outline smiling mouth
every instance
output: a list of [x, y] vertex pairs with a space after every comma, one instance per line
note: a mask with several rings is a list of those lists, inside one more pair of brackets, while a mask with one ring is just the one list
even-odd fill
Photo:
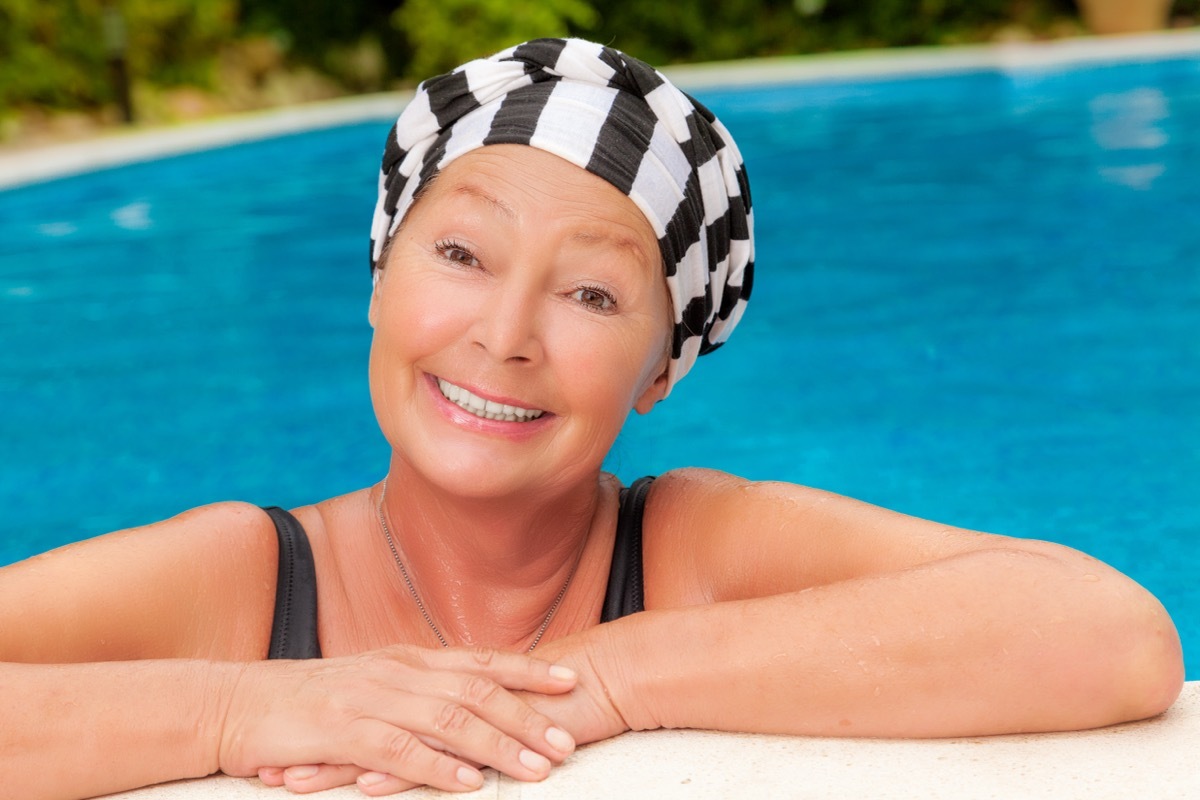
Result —
[[461, 408], [478, 417], [493, 420], [512, 422], [529, 422], [542, 416], [546, 412], [542, 410], [521, 408], [484, 399], [459, 386], [438, 377], [437, 384], [444, 397]]

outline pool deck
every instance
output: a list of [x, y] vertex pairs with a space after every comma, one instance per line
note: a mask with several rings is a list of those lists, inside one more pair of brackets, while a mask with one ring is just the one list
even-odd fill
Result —
[[[1200, 27], [1135, 36], [1087, 37], [1040, 42], [928, 48], [908, 48], [677, 66], [663, 69], [679, 86], [690, 91], [734, 86], [911, 77], [979, 70], [992, 70], [1006, 73], [1029, 69], [1051, 70], [1077, 64], [1131, 61], [1148, 58], [1200, 56]], [[90, 140], [31, 148], [0, 148], [0, 190], [84, 172], [235, 143], [326, 127], [376, 120], [383, 123], [394, 118], [411, 97], [411, 92], [391, 92], [236, 115], [215, 120], [142, 130], [113, 131]]]
[[[424, 788], [400, 795], [411, 800], [458, 797], [503, 800], [644, 798], [648, 800], [750, 798], [896, 799], [955, 800], [1065, 798], [1151, 798], [1165, 800], [1200, 797], [1200, 771], [1193, 766], [1200, 746], [1200, 682], [1189, 682], [1171, 710], [1151, 720], [1083, 732], [938, 740], [838, 739], [734, 734], [696, 731], [659, 731], [627, 734], [580, 749], [542, 783], [521, 783], [485, 769], [486, 784], [476, 792], [460, 795]], [[158, 786], [115, 795], [122, 800], [262, 800], [292, 796], [284, 790], [264, 787], [258, 780], [219, 776]], [[333, 800], [364, 797], [352, 786], [312, 795]]]

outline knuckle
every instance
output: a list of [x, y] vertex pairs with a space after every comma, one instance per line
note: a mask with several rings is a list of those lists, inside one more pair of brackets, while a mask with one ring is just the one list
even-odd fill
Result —
[[535, 733], [540, 733], [553, 724], [550, 720], [528, 705], [522, 704], [519, 711], [519, 723], [522, 731], [526, 734], [531, 735]]
[[416, 736], [406, 731], [398, 731], [385, 739], [383, 746], [383, 753], [390, 763], [410, 764], [418, 759], [422, 752], [423, 746]]
[[492, 665], [496, 658], [497, 654], [495, 650], [491, 648], [476, 646], [469, 649], [471, 657], [478, 666], [483, 667], [488, 667]]
[[347, 698], [335, 698], [328, 702], [326, 709], [327, 718], [330, 724], [337, 728], [347, 728], [359, 722], [366, 716], [362, 705]]
[[461, 693], [464, 703], [473, 708], [480, 708], [492, 702], [501, 690], [500, 685], [491, 679], [481, 676], [470, 676], [464, 682]]
[[437, 733], [453, 735], [462, 733], [468, 728], [473, 719], [473, 714], [465, 708], [454, 703], [444, 703], [438, 711], [434, 720], [434, 728]]
[[342, 731], [349, 730], [355, 730], [362, 717], [352, 709], [344, 707], [340, 707], [333, 710], [328, 716], [327, 727], [332, 730]]

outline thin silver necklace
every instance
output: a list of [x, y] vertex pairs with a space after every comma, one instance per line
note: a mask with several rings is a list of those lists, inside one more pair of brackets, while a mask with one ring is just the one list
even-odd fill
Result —
[[[387, 477], [383, 482], [380, 497], [377, 507], [377, 515], [392, 555], [408, 590], [424, 619], [444, 649], [450, 646], [430, 615], [410, 578], [398, 551], [383, 512], [383, 507], [387, 486]], [[527, 651], [531, 653], [541, 640], [555, 614], [569, 587], [582, 556], [582, 549], [564, 584], [551, 605], [547, 614]]]

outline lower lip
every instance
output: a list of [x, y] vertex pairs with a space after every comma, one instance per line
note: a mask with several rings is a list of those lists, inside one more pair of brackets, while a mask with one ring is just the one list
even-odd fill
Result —
[[457, 426], [475, 432], [488, 434], [514, 440], [523, 440], [535, 435], [549, 425], [554, 416], [548, 412], [534, 420], [523, 422], [513, 422], [502, 420], [492, 420], [477, 416], [465, 410], [445, 397], [440, 390], [435, 376], [426, 374], [426, 382], [436, 408], [451, 422]]

